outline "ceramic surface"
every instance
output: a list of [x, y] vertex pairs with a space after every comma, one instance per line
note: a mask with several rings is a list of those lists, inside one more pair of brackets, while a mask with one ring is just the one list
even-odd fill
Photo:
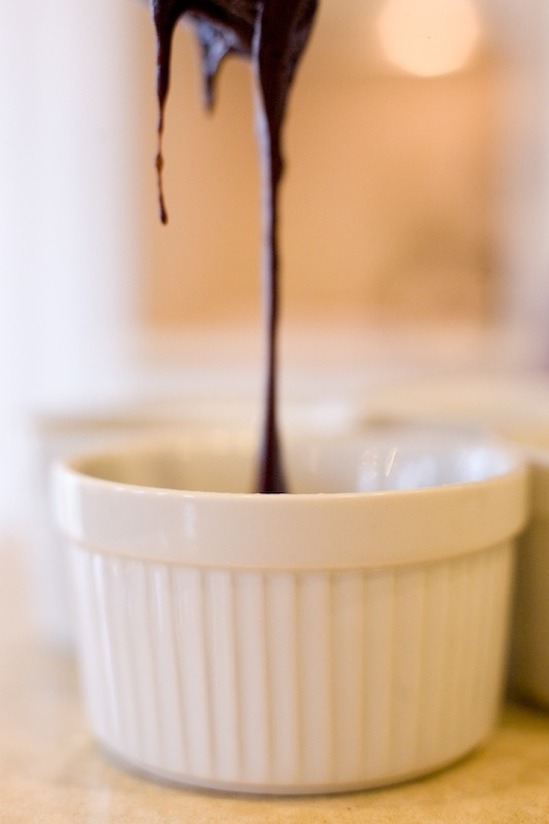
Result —
[[498, 709], [504, 661], [514, 538], [526, 518], [525, 471], [514, 454], [494, 444], [442, 438], [427, 452], [424, 440], [393, 432], [374, 438], [295, 443], [287, 457], [295, 495], [267, 496], [246, 493], [253, 466], [252, 445], [246, 436], [186, 439], [82, 457], [57, 470], [57, 515], [67, 540], [78, 613], [80, 652], [87, 708], [95, 737], [119, 759], [157, 777], [214, 788], [273, 793], [325, 792], [380, 785], [419, 775], [449, 763], [476, 746], [491, 732]]
[[[44, 637], [59, 647], [72, 648], [74, 643], [73, 619], [68, 596], [68, 579], [61, 545], [51, 518], [50, 491], [51, 466], [57, 460], [88, 448], [99, 449], [120, 441], [145, 439], [156, 431], [174, 434], [205, 431], [223, 433], [245, 431], [249, 433], [256, 431], [259, 405], [251, 399], [244, 397], [231, 398], [221, 395], [210, 394], [203, 396], [192, 396], [185, 400], [144, 401], [92, 408], [76, 408], [70, 411], [37, 415], [29, 425], [29, 487], [32, 492], [28, 505], [30, 513], [29, 542], [33, 549], [32, 557], [39, 628]], [[334, 402], [296, 402], [284, 404], [283, 425], [291, 431], [311, 430], [328, 435], [353, 429], [352, 411], [348, 405]]]
[[487, 375], [413, 382], [405, 385], [396, 385], [372, 398], [372, 411], [381, 416], [420, 421], [441, 420], [480, 425], [493, 430], [523, 448], [525, 457], [532, 465], [531, 484], [532, 520], [520, 542], [517, 565], [509, 680], [511, 690], [517, 695], [549, 708], [549, 383], [545, 376], [520, 374], [495, 377]]

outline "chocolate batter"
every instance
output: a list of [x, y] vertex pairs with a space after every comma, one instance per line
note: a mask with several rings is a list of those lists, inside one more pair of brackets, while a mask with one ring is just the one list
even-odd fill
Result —
[[277, 420], [277, 324], [279, 299], [278, 222], [279, 187], [283, 169], [281, 150], [281, 134], [289, 92], [299, 60], [308, 41], [318, 0], [151, 0], [157, 35], [157, 90], [159, 105], [159, 150], [157, 158], [161, 220], [166, 223], [167, 217], [162, 187], [162, 158], [161, 145], [166, 101], [169, 87], [171, 52], [174, 29], [180, 18], [186, 17], [192, 24], [201, 47], [205, 102], [209, 108], [214, 104], [216, 79], [223, 60], [232, 53], [251, 60], [256, 80], [258, 118], [265, 201], [263, 267], [265, 314], [267, 337], [267, 361], [264, 416], [257, 491], [264, 493], [286, 492], [279, 442]]

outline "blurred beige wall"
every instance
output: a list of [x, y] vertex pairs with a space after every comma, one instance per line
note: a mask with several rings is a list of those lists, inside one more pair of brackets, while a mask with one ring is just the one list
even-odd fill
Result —
[[[282, 199], [283, 312], [286, 320], [341, 318], [356, 321], [471, 321], [483, 324], [491, 314], [497, 278], [494, 269], [494, 159], [497, 137], [495, 110], [497, 63], [484, 53], [462, 72], [436, 78], [420, 78], [380, 69], [374, 61], [358, 66], [333, 49], [330, 33], [333, 17], [321, 15], [315, 37], [301, 69], [292, 99], [285, 143], [288, 164]], [[226, 65], [219, 82], [218, 106], [212, 116], [202, 111], [197, 47], [183, 27], [177, 34], [165, 145], [165, 186], [171, 223], [163, 228], [156, 219], [156, 198], [153, 168], [155, 107], [151, 86], [143, 92], [150, 170], [144, 194], [150, 232], [143, 299], [145, 325], [154, 329], [255, 319], [259, 311], [260, 201], [258, 160], [253, 124], [252, 85], [248, 66], [235, 60]], [[144, 78], [154, 59], [151, 32], [146, 21], [143, 30]]]

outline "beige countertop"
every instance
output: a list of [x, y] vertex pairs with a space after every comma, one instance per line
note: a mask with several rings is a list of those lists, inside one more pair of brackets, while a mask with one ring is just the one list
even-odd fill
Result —
[[127, 773], [105, 760], [90, 739], [81, 709], [74, 663], [70, 655], [47, 648], [32, 628], [29, 592], [23, 583], [22, 566], [15, 544], [0, 546], [2, 569], [0, 581], [0, 824], [129, 824], [177, 824], [253, 823], [362, 824], [514, 824], [549, 823], [549, 715], [518, 705], [505, 706], [499, 727], [484, 747], [451, 768], [423, 780], [383, 790], [324, 797], [271, 798], [209, 793], [159, 785]]

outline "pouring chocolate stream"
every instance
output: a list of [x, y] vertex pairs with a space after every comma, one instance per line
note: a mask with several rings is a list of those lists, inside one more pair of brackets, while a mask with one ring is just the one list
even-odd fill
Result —
[[317, 6], [317, 0], [193, 0], [151, 0], [157, 38], [157, 91], [159, 106], [157, 171], [159, 184], [160, 211], [162, 222], [168, 222], [162, 184], [162, 137], [170, 77], [171, 54], [174, 30], [179, 20], [184, 17], [191, 22], [201, 48], [205, 103], [211, 108], [215, 99], [215, 86], [219, 70], [226, 57], [236, 55], [251, 60], [256, 82], [258, 130], [263, 171], [264, 205], [263, 288], [266, 331], [267, 360], [264, 411], [258, 474], [257, 491], [264, 493], [286, 492], [277, 421], [277, 336], [279, 301], [279, 267], [278, 240], [279, 189], [284, 166], [281, 149], [281, 136], [289, 93], [298, 63], [309, 38]]

